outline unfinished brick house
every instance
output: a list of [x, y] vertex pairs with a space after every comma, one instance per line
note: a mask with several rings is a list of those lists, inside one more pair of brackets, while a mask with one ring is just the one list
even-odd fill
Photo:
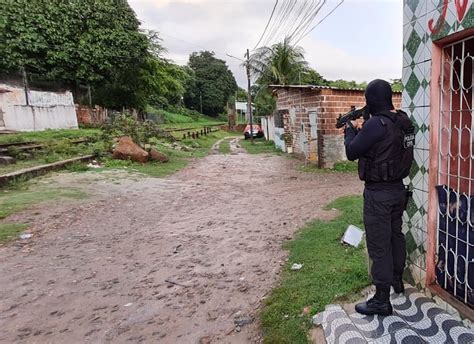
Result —
[[[279, 85], [272, 85], [273, 93], [277, 100], [277, 112], [272, 116], [268, 116], [262, 119], [262, 126], [268, 139], [273, 140], [277, 147], [288, 153], [292, 153], [300, 155], [309, 161], [325, 168], [333, 166], [335, 162], [346, 160], [343, 138], [343, 129], [335, 129], [336, 120], [339, 114], [349, 111], [352, 106], [360, 107], [365, 105], [364, 89], [340, 89], [326, 86], [296, 85], [283, 86]], [[396, 108], [400, 108], [401, 98], [401, 93], [394, 93], [393, 102]]]

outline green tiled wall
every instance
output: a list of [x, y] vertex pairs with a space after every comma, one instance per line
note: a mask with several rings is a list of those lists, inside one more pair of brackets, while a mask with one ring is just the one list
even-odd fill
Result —
[[[429, 137], [430, 107], [431, 103], [430, 94], [431, 58], [432, 42], [452, 34], [474, 26], [474, 9], [473, 0], [468, 0], [465, 12], [461, 13], [463, 1], [449, 0], [444, 21], [440, 20], [443, 9], [444, 0], [404, 0], [403, 39], [403, 69], [402, 80], [404, 87], [402, 98], [402, 109], [407, 112], [416, 124], [416, 131], [415, 162], [410, 174], [405, 182], [410, 184], [414, 191], [413, 200], [411, 200], [404, 215], [404, 230], [407, 240], [408, 266], [413, 278], [420, 286], [424, 288], [426, 272], [427, 229], [428, 173], [430, 148], [429, 143]], [[434, 34], [428, 29], [430, 21], [440, 29]]]

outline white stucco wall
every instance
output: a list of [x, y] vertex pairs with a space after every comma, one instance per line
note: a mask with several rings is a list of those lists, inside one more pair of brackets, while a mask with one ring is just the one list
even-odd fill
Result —
[[59, 93], [53, 92], [29, 91], [28, 94], [29, 105], [26, 104], [26, 98], [24, 88], [0, 84], [0, 112], [0, 120], [3, 116], [3, 125], [0, 129], [20, 131], [35, 131], [49, 129], [56, 129], [77, 128], [78, 126], [72, 93], [68, 91]]

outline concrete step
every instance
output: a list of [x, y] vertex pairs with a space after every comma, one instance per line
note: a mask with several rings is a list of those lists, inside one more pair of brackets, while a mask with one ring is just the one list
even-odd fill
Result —
[[0, 155], [0, 165], [5, 165], [14, 164], [16, 163], [16, 159], [12, 157], [3, 155]]
[[326, 342], [330, 344], [343, 343], [432, 343], [474, 343], [474, 331], [439, 307], [433, 300], [420, 293], [417, 289], [407, 285], [404, 294], [391, 293], [391, 300], [394, 311], [392, 316], [367, 316], [356, 313], [352, 308], [343, 309], [340, 305], [328, 305], [323, 312], [316, 314], [313, 318], [313, 323], [318, 326], [322, 326]]

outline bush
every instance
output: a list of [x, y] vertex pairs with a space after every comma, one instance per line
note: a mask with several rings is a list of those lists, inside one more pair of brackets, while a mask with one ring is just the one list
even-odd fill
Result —
[[140, 145], [148, 144], [152, 138], [161, 138], [170, 141], [175, 141], [175, 139], [172, 135], [160, 128], [155, 122], [148, 120], [141, 122], [135, 119], [133, 116], [125, 114], [116, 115], [112, 122], [104, 127], [102, 139], [107, 142], [111, 142], [113, 137], [130, 136], [134, 142]]

